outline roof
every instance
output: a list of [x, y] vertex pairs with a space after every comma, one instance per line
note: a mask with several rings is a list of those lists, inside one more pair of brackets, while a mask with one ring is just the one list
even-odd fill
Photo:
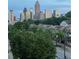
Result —
[[62, 21], [60, 24], [60, 26], [67, 26], [71, 24], [71, 20], [64, 20], [66, 21]]
[[64, 22], [68, 23], [66, 24], [71, 24], [71, 20], [65, 20]]

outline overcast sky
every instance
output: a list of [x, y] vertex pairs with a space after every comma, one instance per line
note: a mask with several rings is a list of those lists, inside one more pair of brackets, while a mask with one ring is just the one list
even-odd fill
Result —
[[[61, 10], [62, 15], [63, 14], [69, 11], [70, 9], [71, 11], [71, 0], [38, 0], [39, 1], [41, 10], [45, 10], [47, 6], [50, 10], [51, 8], [53, 10], [57, 9]], [[26, 6], [27, 9], [32, 8], [33, 8], [34, 11], [34, 9], [35, 1], [38, 1], [36, 0], [8, 0], [8, 7], [9, 11], [11, 9], [13, 9], [16, 16], [19, 17], [20, 12], [22, 12], [22, 11]]]

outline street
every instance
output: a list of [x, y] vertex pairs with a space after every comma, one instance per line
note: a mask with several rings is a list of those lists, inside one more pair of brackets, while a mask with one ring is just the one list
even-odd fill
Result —
[[[64, 59], [64, 48], [62, 47], [58, 47], [57, 45], [56, 50], [56, 54], [57, 58], [55, 59]], [[65, 49], [65, 51], [66, 59], [71, 59], [71, 48], [66, 46]]]

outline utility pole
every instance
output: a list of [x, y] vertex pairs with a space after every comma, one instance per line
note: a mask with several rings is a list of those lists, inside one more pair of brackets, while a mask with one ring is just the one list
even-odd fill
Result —
[[64, 42], [64, 59], [66, 59], [65, 50], [65, 39]]
[[64, 29], [65, 32], [64, 37], [64, 59], [66, 59], [66, 52], [65, 54], [66, 50], [65, 52], [66, 47], [65, 49], [66, 45], [66, 39], [67, 35], [66, 30], [66, 26]]

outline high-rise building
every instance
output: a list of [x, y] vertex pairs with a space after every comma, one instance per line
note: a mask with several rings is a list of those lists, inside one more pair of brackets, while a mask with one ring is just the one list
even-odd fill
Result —
[[14, 16], [14, 21], [16, 21], [16, 16]]
[[14, 25], [16, 21], [16, 16], [14, 14], [13, 10], [10, 10], [8, 14], [8, 23], [12, 25]]
[[26, 15], [26, 20], [31, 19], [31, 14], [30, 10], [27, 10]]
[[21, 22], [25, 20], [32, 19], [33, 19], [33, 16], [32, 9], [28, 10], [24, 12], [24, 10], [20, 15], [20, 20]]
[[23, 11], [24, 15], [24, 19], [26, 20], [26, 15], [27, 9], [25, 7]]
[[21, 14], [20, 12], [20, 20], [22, 23], [25, 19], [23, 11]]
[[30, 19], [33, 19], [33, 11], [31, 7], [30, 10]]
[[56, 17], [57, 18], [61, 16], [61, 14], [59, 10], [55, 10], [53, 11], [54, 17]]
[[40, 20], [44, 20], [45, 19], [45, 15], [41, 10], [40, 15]]
[[35, 4], [35, 19], [38, 19], [36, 20], [40, 19], [40, 5], [38, 1], [39, 0], [37, 0]]
[[45, 18], [51, 18], [52, 16], [52, 10], [49, 10], [48, 7], [45, 11]]

